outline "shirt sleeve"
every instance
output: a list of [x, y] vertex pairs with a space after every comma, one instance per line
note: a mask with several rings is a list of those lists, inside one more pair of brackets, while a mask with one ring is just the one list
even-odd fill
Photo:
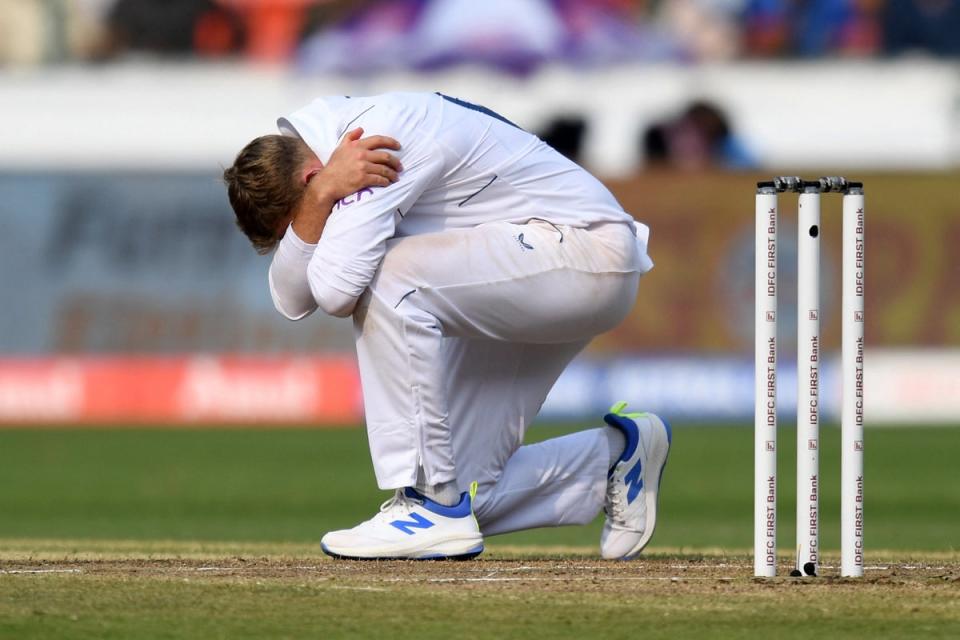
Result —
[[365, 189], [342, 200], [335, 205], [306, 270], [310, 290], [317, 305], [325, 312], [333, 316], [344, 317], [351, 314], [358, 298], [371, 282], [385, 252], [386, 241], [394, 235], [398, 221], [405, 215], [425, 190], [435, 183], [444, 168], [441, 154], [425, 141], [409, 144], [401, 140], [405, 148], [399, 155], [404, 167], [397, 182], [389, 186]]
[[310, 315], [318, 306], [310, 289], [307, 274], [308, 265], [316, 249], [316, 244], [307, 243], [297, 236], [291, 225], [286, 231], [275, 252], [268, 274], [270, 292], [276, 310], [289, 320], [299, 320]]

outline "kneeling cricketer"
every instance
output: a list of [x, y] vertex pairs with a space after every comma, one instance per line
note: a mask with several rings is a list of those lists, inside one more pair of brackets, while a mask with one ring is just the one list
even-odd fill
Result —
[[269, 290], [278, 313], [298, 321], [317, 311], [353, 319], [370, 449], [378, 487], [395, 492], [371, 518], [349, 529], [325, 533], [322, 551], [336, 558], [471, 558], [483, 552], [485, 536], [540, 527], [589, 523], [603, 508], [606, 518], [599, 542], [603, 558], [631, 559], [647, 545], [656, 527], [658, 492], [672, 440], [669, 423], [652, 413], [628, 413], [620, 402], [603, 419], [606, 425], [523, 447], [524, 434], [562, 371], [593, 337], [618, 325], [634, 305], [641, 276], [654, 266], [647, 253], [648, 228], [632, 219], [598, 180], [540, 140], [489, 109], [438, 93], [391, 93], [372, 97], [324, 97], [277, 121], [280, 133], [254, 139], [223, 174], [239, 227], [262, 254], [275, 250], [269, 272]]

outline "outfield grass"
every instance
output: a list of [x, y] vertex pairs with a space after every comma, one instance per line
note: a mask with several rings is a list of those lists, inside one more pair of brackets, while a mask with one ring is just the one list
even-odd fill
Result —
[[[602, 562], [595, 557], [600, 521], [587, 526], [525, 532], [491, 539], [481, 561], [458, 563], [363, 563], [331, 561], [320, 554], [316, 540], [328, 529], [349, 526], [370, 515], [385, 495], [375, 489], [362, 430], [0, 430], [0, 638], [323, 638], [651, 638], [954, 638], [960, 635], [960, 494], [954, 462], [960, 455], [960, 436], [955, 429], [886, 429], [867, 432], [866, 503], [867, 577], [861, 580], [837, 580], [839, 433], [825, 428], [822, 456], [824, 578], [753, 580], [749, 550], [752, 538], [752, 431], [746, 428], [675, 425], [674, 447], [665, 478], [659, 527], [651, 548], [635, 563]], [[793, 433], [784, 430], [781, 451], [781, 576], [788, 572], [793, 534]], [[560, 426], [532, 430], [535, 440], [571, 430]]]
[[[386, 495], [376, 490], [363, 432], [359, 429], [319, 430], [197, 430], [0, 430], [0, 538], [314, 542], [328, 529], [349, 526], [371, 515]], [[941, 428], [869, 429], [866, 456], [866, 547], [870, 549], [955, 550], [960, 546], [960, 479], [955, 462], [960, 458], [960, 431]], [[673, 449], [664, 480], [659, 526], [653, 544], [684, 549], [747, 549], [752, 543], [752, 432], [748, 428], [677, 425]], [[825, 551], [836, 550], [839, 543], [838, 430], [825, 428], [822, 449], [822, 544]], [[780, 460], [780, 538], [786, 551], [793, 540], [794, 432], [783, 430]], [[600, 522], [588, 526], [532, 531], [494, 539], [504, 544], [596, 545]], [[572, 428], [559, 426], [532, 428], [533, 439], [555, 436]]]
[[0, 619], [0, 635], [18, 639], [139, 638], [351, 638], [498, 638], [646, 639], [657, 638], [864, 638], [954, 638], [959, 625], [956, 596], [943, 585], [930, 582], [926, 593], [908, 592], [897, 597], [882, 586], [823, 585], [777, 589], [748, 585], [741, 590], [723, 582], [711, 584], [712, 594], [702, 588], [682, 589], [675, 583], [630, 589], [625, 593], [571, 589], [544, 593], [529, 585], [504, 589], [410, 585], [381, 586], [309, 580], [185, 577], [146, 578], [48, 576], [41, 579], [19, 579], [20, 585], [0, 609], [11, 614]]
[[750, 557], [707, 554], [701, 557], [653, 550], [632, 563], [598, 561], [591, 548], [551, 551], [533, 547], [498, 548], [475, 562], [337, 562], [318, 555], [314, 545], [157, 543], [19, 542], [0, 552], [0, 638], [186, 638], [445, 638], [570, 638], [574, 640], [656, 638], [954, 638], [960, 625], [960, 554], [937, 554], [933, 564], [896, 564], [868, 567], [865, 579], [752, 579]]

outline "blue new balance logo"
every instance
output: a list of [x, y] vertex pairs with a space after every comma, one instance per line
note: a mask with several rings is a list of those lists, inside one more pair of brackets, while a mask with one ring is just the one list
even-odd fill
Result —
[[642, 464], [639, 459], [635, 466], [624, 476], [624, 480], [628, 487], [627, 500], [628, 504], [631, 504], [639, 494], [643, 487], [642, 470]]
[[390, 524], [400, 530], [409, 535], [413, 535], [415, 532], [411, 529], [427, 529], [433, 527], [434, 523], [417, 513], [411, 513], [410, 516], [413, 519], [408, 521], [402, 520], [393, 520]]

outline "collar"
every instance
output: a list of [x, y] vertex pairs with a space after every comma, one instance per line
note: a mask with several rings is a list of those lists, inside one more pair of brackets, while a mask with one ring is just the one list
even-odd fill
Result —
[[320, 98], [286, 117], [282, 117], [277, 120], [277, 126], [282, 134], [296, 136], [302, 139], [325, 165], [326, 165], [345, 131], [342, 131], [344, 118], [352, 101], [359, 107], [359, 101], [353, 101], [343, 95]]

